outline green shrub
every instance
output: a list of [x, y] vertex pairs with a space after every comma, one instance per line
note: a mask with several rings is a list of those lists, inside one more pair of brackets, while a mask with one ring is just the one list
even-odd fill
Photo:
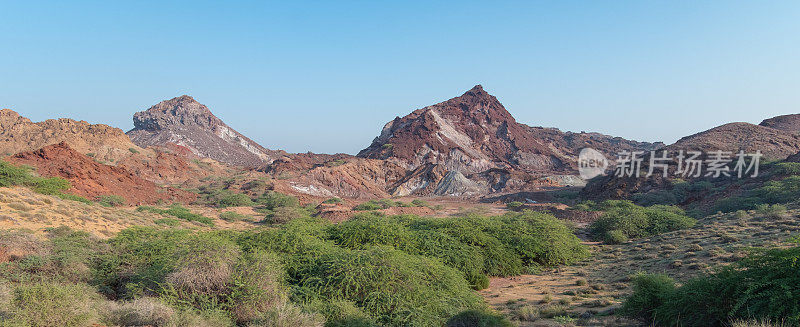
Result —
[[390, 199], [382, 199], [380, 200], [371, 200], [367, 202], [362, 203], [354, 207], [353, 210], [358, 211], [365, 211], [386, 209], [394, 207], [406, 207], [419, 206], [412, 203], [407, 203], [399, 201], [395, 201]]
[[21, 185], [29, 185], [33, 181], [34, 177], [30, 174], [30, 170], [26, 167], [21, 167], [13, 165], [5, 161], [0, 160], [0, 187], [5, 187]]
[[292, 220], [304, 218], [309, 216], [309, 212], [305, 208], [295, 207], [277, 207], [270, 213], [265, 217], [265, 222], [276, 224], [280, 224], [288, 222]]
[[343, 200], [339, 198], [335, 197], [334, 198], [330, 198], [324, 201], [323, 202], [323, 203], [328, 204], [338, 204], [343, 202]]
[[64, 199], [78, 201], [86, 203], [91, 203], [91, 201], [75, 195], [66, 194], [63, 192], [71, 187], [69, 181], [59, 177], [44, 178], [44, 177], [33, 176], [30, 168], [17, 166], [11, 164], [5, 161], [0, 160], [0, 187], [19, 186], [26, 186], [41, 194], [52, 195], [58, 196]]
[[797, 273], [797, 263], [800, 258], [800, 247], [796, 246], [788, 249], [775, 249], [757, 252], [730, 266], [724, 267], [711, 274], [690, 280], [681, 286], [671, 290], [665, 285], [660, 292], [645, 288], [638, 290], [634, 287], [634, 293], [623, 306], [625, 314], [643, 318], [658, 325], [707, 326], [719, 326], [736, 319], [761, 319], [785, 322], [790, 325], [797, 325], [800, 319], [800, 277]]
[[524, 207], [524, 203], [517, 201], [512, 201], [514, 202], [507, 203], [506, 206], [507, 209], [510, 210], [516, 211], [521, 209]]
[[696, 220], [685, 215], [683, 211], [676, 207], [660, 205], [645, 207], [638, 206], [629, 201], [608, 200], [594, 206], [606, 212], [591, 224], [590, 231], [595, 238], [617, 243], [627, 238], [639, 238], [691, 227], [695, 224]]
[[174, 309], [154, 298], [146, 297], [126, 302], [111, 302], [107, 303], [101, 312], [101, 322], [111, 326], [165, 326], [172, 320], [176, 313]]
[[624, 243], [628, 241], [628, 238], [622, 230], [612, 230], [607, 232], [604, 236], [603, 241], [609, 244], [620, 244]]
[[65, 190], [70, 189], [70, 182], [62, 178], [58, 177], [53, 177], [49, 178], [39, 178], [34, 181], [32, 186], [34, 190], [38, 193], [49, 195], [54, 195], [61, 194]]
[[217, 205], [224, 208], [227, 207], [250, 206], [254, 205], [254, 203], [250, 197], [244, 194], [238, 193], [231, 193], [233, 194], [228, 194], [224, 196], [218, 201]]
[[108, 207], [114, 207], [121, 206], [125, 204], [125, 200], [123, 197], [116, 195], [104, 195], [97, 198], [97, 202], [103, 206]]
[[411, 232], [402, 222], [395, 218], [377, 215], [359, 215], [347, 221], [332, 226], [329, 230], [330, 237], [339, 245], [347, 248], [356, 249], [362, 249], [374, 245], [390, 245], [408, 252], [418, 252]]
[[771, 205], [767, 204], [758, 204], [755, 209], [758, 214], [763, 215], [769, 218], [781, 218], [786, 215], [787, 211], [788, 210], [786, 206], [778, 204]]
[[620, 310], [622, 315], [647, 321], [655, 321], [655, 310], [664, 303], [672, 294], [675, 291], [676, 285], [675, 281], [667, 275], [656, 274], [652, 275], [648, 274], [638, 274], [632, 278], [633, 288], [633, 294], [627, 298]]
[[300, 204], [297, 198], [292, 196], [272, 191], [268, 191], [263, 194], [255, 201], [270, 210], [273, 210], [280, 207], [296, 207]]
[[83, 203], [88, 204], [94, 203], [90, 200], [84, 197], [78, 195], [67, 193], [62, 193], [57, 195], [60, 198], [66, 200], [74, 201]]
[[426, 201], [419, 199], [414, 199], [416, 200], [412, 200], [411, 203], [413, 206], [420, 207], [430, 207], [430, 206]]
[[381, 205], [372, 201], [371, 201], [359, 204], [352, 208], [356, 211], [360, 211], [379, 210], [384, 209]]
[[792, 162], [781, 162], [774, 165], [774, 173], [782, 175], [800, 175], [800, 163]]
[[362, 310], [352, 301], [340, 300], [334, 300], [330, 301], [316, 301], [307, 303], [305, 306], [316, 312], [320, 312], [326, 319], [325, 326], [330, 327], [377, 327], [379, 326], [373, 317], [367, 314]]
[[131, 147], [130, 149], [129, 147], [129, 152], [134, 153], [132, 154], [137, 154], [140, 152], [135, 148]]
[[50, 283], [37, 283], [26, 285], [20, 285], [14, 290], [10, 306], [10, 319], [0, 322], [12, 326], [62, 327], [79, 326], [89, 326], [96, 321], [95, 314], [90, 306], [94, 296], [93, 291], [82, 285], [77, 285]]
[[101, 289], [115, 297], [134, 299], [143, 296], [157, 296], [167, 303], [179, 307], [187, 307], [203, 311], [227, 311], [235, 321], [242, 324], [258, 320], [261, 316], [287, 300], [285, 281], [285, 271], [278, 256], [264, 251], [243, 252], [230, 236], [216, 232], [193, 232], [182, 230], [167, 230], [159, 231], [152, 228], [137, 227], [125, 230], [109, 241], [112, 248], [110, 253], [100, 259], [97, 281]]
[[298, 261], [292, 269], [295, 273], [296, 282], [300, 290], [305, 293], [309, 292], [324, 298], [342, 299], [355, 302], [366, 312], [375, 317], [381, 325], [399, 326], [408, 325], [441, 325], [450, 317], [465, 309], [482, 307], [482, 301], [470, 288], [459, 272], [436, 261], [419, 256], [415, 256], [384, 246], [371, 247], [363, 250], [347, 250], [322, 243], [309, 249], [315, 254], [313, 261]]
[[219, 218], [225, 221], [231, 222], [247, 220], [252, 220], [252, 217], [250, 216], [231, 211], [226, 211], [219, 214]]
[[180, 225], [180, 221], [176, 219], [170, 218], [164, 218], [160, 219], [154, 220], [154, 223], [161, 225], [170, 226], [178, 226]]
[[188, 209], [177, 204], [174, 204], [167, 209], [162, 209], [150, 206], [139, 206], [136, 211], [140, 211], [151, 212], [166, 215], [174, 216], [174, 217], [192, 222], [198, 222], [206, 225], [213, 226], [214, 224], [213, 219], [197, 214], [193, 213]]
[[477, 310], [470, 310], [458, 314], [447, 321], [445, 325], [447, 327], [510, 327], [514, 325], [505, 318], [495, 313]]

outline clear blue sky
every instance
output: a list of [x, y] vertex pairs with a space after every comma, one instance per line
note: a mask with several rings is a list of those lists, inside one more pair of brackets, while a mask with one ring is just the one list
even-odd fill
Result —
[[779, 114], [800, 113], [800, 1], [527, 1], [498, 3], [458, 1], [306, 1], [217, 1], [0, 1], [0, 107], [11, 108], [36, 121], [49, 118], [68, 117], [130, 129], [132, 114], [162, 100], [185, 94], [192, 95], [230, 125], [267, 147], [298, 151], [354, 153], [371, 142], [385, 122], [418, 108], [457, 96], [477, 83], [499, 98], [518, 121], [535, 126], [550, 126], [573, 131], [596, 131], [638, 140], [667, 142], [730, 121], [754, 122]]

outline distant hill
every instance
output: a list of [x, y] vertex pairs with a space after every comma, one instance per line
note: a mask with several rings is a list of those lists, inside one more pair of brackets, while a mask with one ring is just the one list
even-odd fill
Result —
[[210, 158], [220, 162], [232, 165], [255, 168], [270, 163], [285, 153], [281, 151], [273, 151], [265, 148], [230, 127], [211, 113], [209, 109], [188, 95], [183, 95], [157, 104], [144, 111], [136, 113], [133, 118], [134, 128], [126, 133], [134, 143], [142, 147], [178, 145], [188, 149], [199, 157]]

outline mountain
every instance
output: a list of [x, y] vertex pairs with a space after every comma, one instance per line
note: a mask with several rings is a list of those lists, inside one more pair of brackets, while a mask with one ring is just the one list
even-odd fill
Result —
[[142, 147], [178, 145], [188, 149], [199, 157], [209, 158], [231, 165], [247, 167], [259, 167], [272, 162], [284, 153], [281, 151], [274, 151], [266, 149], [225, 124], [222, 120], [213, 115], [209, 109], [188, 95], [183, 95], [157, 104], [144, 111], [136, 113], [133, 118], [134, 128], [126, 133], [134, 143]]
[[481, 85], [476, 85], [461, 96], [417, 110], [402, 118], [398, 117], [385, 125], [380, 134], [369, 147], [359, 152], [358, 157], [392, 160], [412, 170], [427, 164], [439, 164], [449, 171], [458, 171], [464, 174], [483, 172], [490, 169], [509, 169], [545, 175], [571, 173], [575, 171], [579, 151], [586, 146], [610, 155], [622, 150], [648, 150], [662, 147], [661, 143], [636, 142], [597, 133], [581, 133], [563, 132], [555, 128], [531, 127], [517, 122], [514, 118], [496, 98], [485, 91]]
[[[680, 139], [676, 142], [663, 148], [670, 153], [670, 158], [675, 158], [678, 151], [698, 151], [702, 153], [699, 159], [707, 161], [709, 152], [719, 150], [733, 152], [730, 158], [735, 162], [736, 158], [735, 153], [741, 150], [748, 154], [760, 151], [763, 156], [762, 160], [785, 160], [793, 162], [800, 162], [800, 114], [779, 116], [763, 120], [759, 125], [742, 122], [727, 123]], [[677, 161], [673, 160], [669, 164], [669, 175], [665, 177], [658, 173], [648, 177], [644, 176], [617, 177], [610, 173], [590, 180], [581, 192], [582, 197], [592, 199], [619, 199], [630, 198], [633, 194], [653, 192], [653, 194], [672, 188], [674, 183], [680, 183], [683, 179], [708, 180], [702, 176], [698, 178], [690, 176], [676, 176]], [[738, 185], [736, 179], [711, 179], [720, 189]], [[647, 172], [649, 164], [649, 154], [644, 154], [641, 171]], [[692, 201], [697, 199], [689, 198], [685, 201]], [[675, 177], [682, 177], [676, 182]]]
[[684, 150], [694, 150], [709, 151], [720, 150], [736, 152], [742, 150], [749, 154], [759, 150], [768, 159], [783, 159], [800, 151], [800, 130], [793, 130], [791, 126], [796, 122], [781, 118], [785, 115], [765, 120], [760, 126], [743, 122], [728, 123], [711, 129], [682, 138], [666, 148], [671, 151]]
[[38, 150], [19, 153], [9, 158], [10, 162], [35, 167], [38, 174], [48, 177], [61, 177], [70, 181], [71, 185], [69, 192], [86, 197], [92, 200], [99, 196], [114, 195], [121, 196], [129, 204], [137, 205], [142, 204], [154, 204], [160, 202], [180, 202], [187, 203], [195, 199], [196, 195], [189, 192], [172, 188], [163, 188], [150, 181], [144, 179], [122, 167], [105, 165], [98, 162], [74, 150], [65, 141], [57, 144], [48, 145]]
[[92, 156], [98, 160], [106, 162], [115, 162], [129, 155], [132, 151], [140, 151], [141, 149], [134, 145], [121, 129], [102, 124], [90, 124], [85, 121], [78, 121], [66, 118], [50, 119], [40, 122], [34, 122], [9, 109], [1, 109], [0, 114], [0, 153], [8, 156], [19, 152], [36, 150], [48, 145], [65, 142], [78, 152]]

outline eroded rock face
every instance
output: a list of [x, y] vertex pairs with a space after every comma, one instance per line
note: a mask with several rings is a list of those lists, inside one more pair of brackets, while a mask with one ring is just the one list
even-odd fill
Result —
[[9, 159], [12, 163], [28, 165], [34, 167], [40, 175], [50, 177], [63, 177], [72, 183], [69, 192], [92, 199], [106, 195], [115, 195], [123, 197], [131, 205], [148, 204], [153, 204], [160, 201], [188, 203], [196, 198], [195, 194], [185, 191], [172, 188], [164, 188], [144, 179], [122, 167], [101, 164], [71, 148], [65, 141], [60, 143], [46, 146], [38, 150], [19, 153]]
[[157, 104], [144, 111], [136, 113], [133, 118], [135, 127], [126, 133], [133, 142], [142, 147], [151, 146], [168, 146], [172, 144], [184, 147], [192, 151], [195, 155], [232, 165], [247, 167], [259, 167], [271, 162], [283, 154], [281, 151], [274, 151], [266, 149], [228, 126], [221, 120], [212, 114], [208, 108], [187, 95], [183, 95]]
[[20, 152], [37, 150], [45, 146], [65, 142], [78, 152], [88, 154], [101, 161], [113, 163], [130, 154], [130, 149], [141, 150], [131, 142], [121, 129], [102, 124], [90, 124], [85, 121], [78, 121], [66, 118], [50, 119], [40, 122], [34, 122], [9, 109], [2, 109], [0, 113], [0, 153], [7, 155], [15, 154]]

